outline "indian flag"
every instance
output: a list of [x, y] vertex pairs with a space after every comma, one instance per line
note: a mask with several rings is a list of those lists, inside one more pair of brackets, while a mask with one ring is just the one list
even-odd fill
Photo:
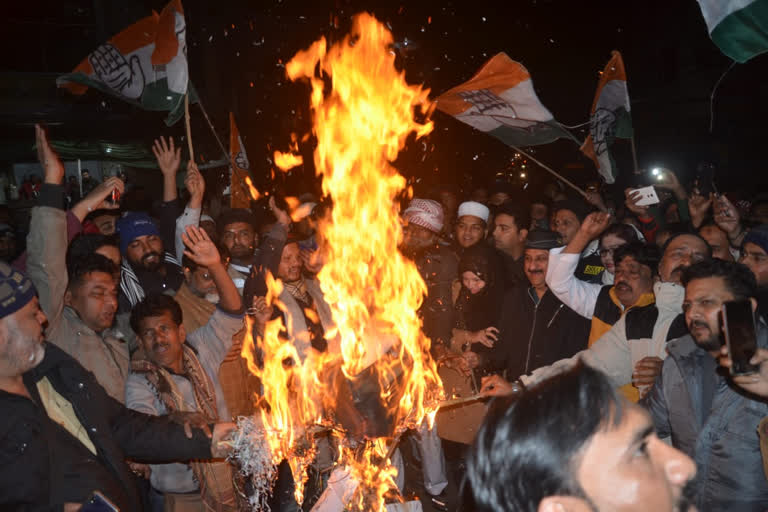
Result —
[[743, 63], [755, 56], [768, 51], [768, 0], [698, 0], [711, 38], [724, 54], [739, 63]]
[[231, 161], [230, 176], [230, 204], [231, 208], [249, 208], [251, 198], [244, 182], [249, 175], [249, 161], [238, 130], [233, 113], [230, 111], [230, 157]]
[[84, 94], [88, 87], [92, 87], [148, 110], [170, 111], [165, 123], [171, 126], [184, 114], [184, 95], [188, 92], [189, 78], [185, 37], [186, 26], [181, 0], [171, 0], [159, 14], [155, 12], [130, 26], [93, 51], [71, 73], [58, 77], [57, 84], [77, 95]]
[[615, 182], [616, 172], [615, 164], [609, 150], [617, 137], [627, 139], [632, 137], [632, 126], [626, 74], [622, 57], [618, 51], [612, 51], [612, 57], [602, 72], [592, 106], [590, 120], [590, 133], [580, 150], [594, 161], [599, 173], [607, 183], [611, 184]]
[[546, 144], [562, 137], [573, 138], [570, 134], [557, 123], [550, 112], [539, 100], [534, 90], [530, 75], [523, 65], [511, 59], [504, 53], [499, 53], [489, 60], [472, 79], [444, 93], [437, 98], [437, 108], [463, 122], [479, 130], [487, 133], [499, 139], [509, 146], [522, 146]]

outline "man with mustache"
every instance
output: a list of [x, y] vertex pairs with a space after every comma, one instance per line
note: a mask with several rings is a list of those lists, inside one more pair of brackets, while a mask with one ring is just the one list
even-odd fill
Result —
[[499, 328], [499, 340], [489, 358], [491, 366], [515, 377], [574, 354], [586, 347], [589, 323], [557, 298], [549, 289], [545, 281], [551, 249], [562, 246], [562, 242], [557, 233], [548, 231], [531, 231], [526, 240], [524, 256], [524, 272], [529, 282], [508, 292], [505, 296]]
[[627, 402], [601, 373], [588, 367], [579, 367], [544, 381], [515, 398], [496, 399], [493, 403], [468, 457], [466, 494], [471, 495], [471, 505], [465, 509], [480, 512], [602, 512], [616, 511], [639, 512], [687, 512], [691, 510], [692, 482], [696, 472], [695, 464], [687, 455], [658, 439], [647, 412], [637, 405]]
[[[617, 238], [622, 245], [611, 248], [613, 267], [611, 274], [614, 285], [602, 285], [595, 283], [590, 283], [577, 279], [574, 274], [583, 250], [591, 240], [600, 238], [601, 251], [605, 242], [602, 235], [611, 224], [612, 217], [609, 213], [595, 212], [588, 215], [571, 241], [563, 250], [557, 249], [550, 251], [550, 258], [547, 276], [547, 283], [557, 297], [579, 314], [591, 320], [591, 328], [588, 342], [590, 346], [609, 330], [625, 314], [631, 309], [652, 304], [655, 300], [653, 292], [654, 279], [657, 274], [660, 257], [659, 250], [654, 246], [649, 246], [637, 241], [629, 243]], [[635, 402], [639, 399], [638, 390], [629, 384], [623, 388], [626, 397]]]
[[[695, 460], [698, 468], [696, 503], [699, 509], [713, 512], [764, 510], [768, 507], [768, 482], [765, 477], [757, 432], [761, 420], [768, 415], [768, 403], [754, 395], [745, 394], [718, 366], [722, 343], [721, 307], [726, 302], [747, 300], [756, 311], [756, 281], [749, 269], [740, 264], [714, 259], [693, 264], [683, 272], [682, 282], [685, 286], [684, 313], [689, 333], [667, 343], [669, 356], [664, 362], [662, 371], [651, 391], [642, 403], [648, 408], [660, 437], [671, 437], [672, 444]], [[757, 343], [760, 348], [768, 348], [768, 328], [761, 319], [757, 324]]]
[[120, 236], [120, 247], [123, 258], [120, 287], [120, 312], [127, 312], [147, 295], [157, 293], [175, 293], [183, 282], [183, 274], [179, 263], [171, 252], [166, 252], [166, 245], [158, 227], [149, 215], [143, 212], [129, 212], [117, 221], [117, 230]]
[[262, 269], [268, 269], [274, 274], [279, 263], [281, 254], [291, 223], [291, 219], [286, 211], [277, 207], [274, 196], [269, 198], [269, 208], [277, 221], [272, 225], [260, 245], [254, 215], [247, 209], [234, 209], [222, 214], [218, 221], [220, 227], [219, 236], [219, 243], [229, 252], [230, 260], [228, 267], [228, 271], [241, 295], [250, 296], [250, 290], [245, 291], [245, 283], [249, 276], [255, 276]]
[[126, 458], [148, 462], [199, 459], [225, 456], [218, 443], [234, 424], [201, 425], [187, 415], [176, 415], [177, 425], [168, 417], [152, 417], [129, 410], [107, 393], [94, 379], [94, 375], [58, 347], [45, 341], [43, 330], [46, 318], [39, 306], [35, 288], [30, 279], [0, 262], [0, 415], [3, 419], [0, 438], [0, 510], [55, 510], [67, 512], [77, 512], [96, 489], [121, 511], [143, 511], [139, 488], [126, 463]]
[[[174, 298], [164, 294], [149, 295], [135, 306], [131, 312], [130, 323], [140, 342], [142, 353], [134, 358], [126, 384], [125, 394], [126, 404], [130, 409], [153, 415], [173, 414], [185, 411], [198, 412], [204, 416], [206, 422], [229, 421], [231, 417], [218, 377], [219, 367], [232, 345], [232, 337], [243, 327], [242, 300], [223, 263], [215, 245], [201, 228], [189, 226], [182, 241], [188, 248], [184, 254], [198, 265], [208, 269], [220, 297], [216, 310], [205, 325], [187, 334], [183, 324], [182, 310]], [[234, 510], [235, 502], [229, 467], [223, 463], [152, 465], [150, 481], [156, 491], [165, 494], [167, 507], [193, 498], [187, 495], [201, 489], [209, 492], [194, 497], [196, 502], [201, 501], [215, 510]]]
[[[533, 384], [567, 369], [580, 361], [605, 372], [617, 387], [633, 383], [641, 392], [647, 392], [660, 372], [663, 360], [667, 355], [666, 346], [668, 341], [684, 335], [686, 329], [681, 307], [685, 291], [681, 284], [682, 272], [691, 264], [711, 258], [711, 250], [704, 240], [695, 234], [683, 233], [670, 238], [665, 245], [659, 267], [658, 281], [654, 285], [655, 303], [632, 309], [615, 323], [612, 328], [587, 349], [574, 356], [534, 370], [530, 375], [521, 375], [520, 379], [526, 385]], [[484, 379], [483, 390], [489, 394], [509, 394], [511, 385], [496, 375]], [[516, 375], [507, 375], [512, 379]]]

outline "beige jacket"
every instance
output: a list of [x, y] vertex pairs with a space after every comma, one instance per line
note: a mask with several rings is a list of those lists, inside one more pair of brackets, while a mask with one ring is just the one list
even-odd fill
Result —
[[93, 373], [99, 383], [109, 395], [121, 403], [125, 402], [125, 383], [129, 368], [129, 350], [124, 336], [114, 328], [98, 334], [84, 324], [74, 309], [64, 305], [64, 296], [68, 282], [65, 258], [67, 243], [66, 212], [56, 208], [39, 206], [32, 209], [30, 232], [27, 238], [27, 273], [37, 289], [41, 308], [49, 320], [45, 338], [76, 359], [89, 371]]

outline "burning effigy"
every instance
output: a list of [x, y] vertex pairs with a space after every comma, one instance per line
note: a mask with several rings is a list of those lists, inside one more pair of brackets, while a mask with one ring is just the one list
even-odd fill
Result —
[[347, 480], [339, 503], [347, 510], [384, 510], [385, 496], [398, 498], [392, 455], [400, 433], [432, 422], [443, 393], [435, 362], [430, 354], [430, 340], [423, 334], [417, 313], [427, 289], [414, 263], [398, 252], [402, 236], [398, 198], [407, 190], [406, 180], [392, 165], [409, 137], [425, 137], [434, 127], [429, 119], [434, 107], [428, 89], [406, 83], [404, 72], [396, 70], [392, 34], [370, 14], [356, 15], [350, 35], [330, 46], [324, 37], [296, 55], [285, 67], [289, 80], [309, 82], [314, 135], [318, 144], [313, 155], [316, 172], [322, 180], [322, 191], [332, 206], [318, 225], [318, 244], [325, 263], [317, 278], [332, 315], [334, 327], [324, 333], [329, 347], [324, 353], [305, 349], [308, 340], [290, 339], [292, 316], [279, 298], [283, 286], [280, 280], [267, 276], [268, 302], [283, 311], [284, 317], [267, 322], [263, 335], [250, 336], [242, 349], [250, 370], [262, 381], [263, 391], [255, 417], [241, 419], [233, 457], [250, 481], [250, 503], [254, 510], [265, 509], [276, 477], [276, 466], [282, 461], [289, 463], [295, 483], [296, 502], [301, 503], [308, 470], [322, 450], [332, 454], [333, 471], [328, 486], [341, 479]]

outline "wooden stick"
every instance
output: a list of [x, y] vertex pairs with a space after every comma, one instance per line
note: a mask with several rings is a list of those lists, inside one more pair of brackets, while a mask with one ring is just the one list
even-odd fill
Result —
[[631, 149], [633, 161], [634, 169], [633, 168], [634, 174], [638, 174], [639, 173], [637, 156], [636, 152], [636, 148], [634, 135], [634, 133], [630, 139]]
[[229, 153], [225, 148], [214, 127], [198, 95], [198, 100], [197, 104], [213, 135], [222, 153], [229, 164], [232, 165], [231, 157]]
[[194, 162], [194, 153], [191, 135], [191, 130], [189, 108], [189, 93], [185, 94], [185, 119], [187, 139], [188, 143], [189, 155], [189, 159]]
[[526, 152], [514, 146], [511, 146], [514, 150], [524, 155], [531, 160], [536, 163], [541, 167], [568, 185], [575, 190], [586, 199], [588, 199], [588, 196], [585, 191], [584, 191], [552, 169]]
[[471, 395], [471, 396], [452, 399], [442, 401], [438, 403], [439, 409], [446, 408], [471, 402], [480, 400], [487, 397], [482, 394]]

